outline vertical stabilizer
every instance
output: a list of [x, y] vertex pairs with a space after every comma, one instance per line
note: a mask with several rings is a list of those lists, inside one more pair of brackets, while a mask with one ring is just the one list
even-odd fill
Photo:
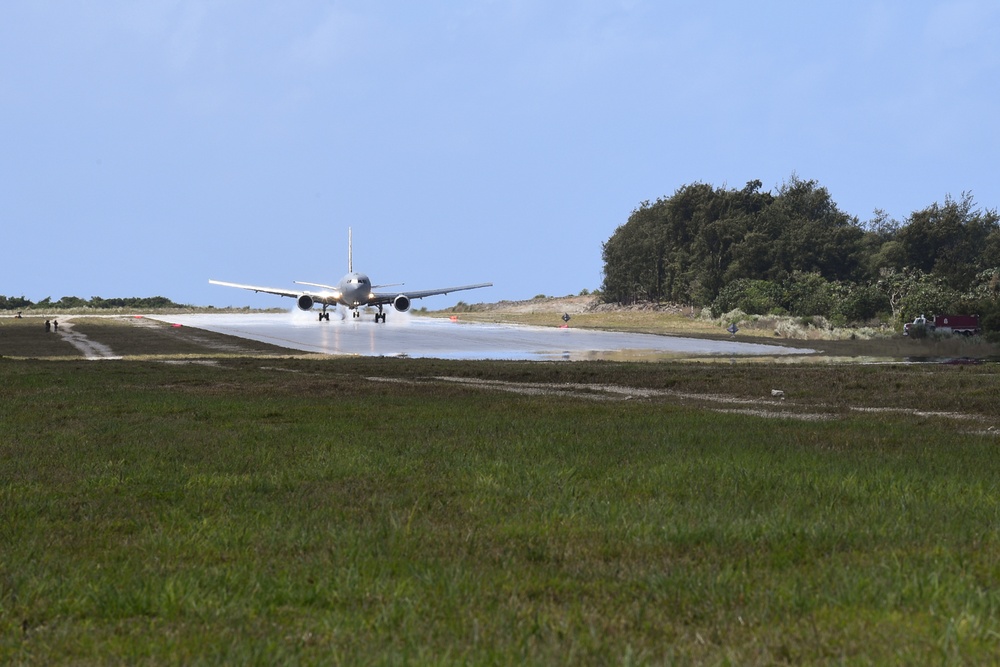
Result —
[[352, 238], [352, 230], [349, 226], [349, 243], [348, 262], [349, 264], [348, 269], [348, 273], [353, 273]]

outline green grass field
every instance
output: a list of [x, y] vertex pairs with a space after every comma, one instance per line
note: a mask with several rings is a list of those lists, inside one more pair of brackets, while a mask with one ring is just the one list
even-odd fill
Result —
[[[0, 358], [0, 664], [984, 664], [1000, 662], [1000, 470], [996, 366], [833, 366], [665, 363], [479, 363], [426, 360], [295, 358], [276, 349], [218, 351], [217, 343], [191, 332], [149, 328], [128, 335], [143, 357], [114, 361], [75, 361], [70, 350], [43, 360]], [[93, 323], [87, 333], [99, 341], [123, 335], [117, 324]]]

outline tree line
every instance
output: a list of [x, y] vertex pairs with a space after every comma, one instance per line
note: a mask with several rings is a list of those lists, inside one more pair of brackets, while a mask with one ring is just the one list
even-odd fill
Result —
[[754, 179], [741, 189], [725, 189], [698, 182], [680, 187], [672, 196], [643, 202], [603, 245], [604, 278], [601, 290], [605, 301], [626, 304], [641, 302], [673, 302], [711, 308], [714, 317], [738, 308], [747, 314], [782, 314], [825, 317], [837, 324], [857, 324], [877, 320], [901, 323], [923, 313], [976, 313], [984, 316], [984, 326], [1000, 332], [1000, 220], [995, 209], [980, 209], [969, 192], [914, 212], [900, 222], [879, 211], [865, 223], [839, 209], [827, 190], [815, 181], [793, 177], [774, 192], [762, 191], [762, 182]]
[[88, 300], [74, 296], [64, 296], [53, 302], [50, 296], [36, 303], [26, 299], [23, 295], [19, 297], [12, 297], [0, 295], [0, 310], [51, 309], [59, 310], [77, 308], [108, 309], [136, 309], [181, 308], [186, 307], [162, 296], [146, 297], [113, 298], [107, 299], [95, 296]]

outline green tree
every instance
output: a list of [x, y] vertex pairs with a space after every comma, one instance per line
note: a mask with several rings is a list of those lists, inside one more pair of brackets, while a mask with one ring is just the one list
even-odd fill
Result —
[[694, 254], [698, 263], [697, 271], [692, 280], [692, 295], [696, 303], [710, 303], [729, 280], [744, 277], [755, 277], [763, 275], [759, 269], [767, 263], [766, 244], [759, 246], [753, 243], [742, 246], [749, 231], [753, 229], [755, 218], [774, 201], [770, 193], [760, 191], [762, 184], [760, 180], [752, 180], [740, 191], [717, 191], [717, 197], [720, 201], [719, 215], [701, 223], [694, 245]]
[[927, 278], [926, 274], [920, 271], [907, 268], [900, 270], [893, 268], [882, 268], [876, 286], [886, 297], [890, 307], [893, 321], [898, 323], [902, 322], [904, 316], [902, 312], [903, 303], [910, 292], [914, 290], [919, 283]]
[[52, 304], [54, 307], [67, 309], [72, 308], [80, 308], [88, 306], [88, 301], [76, 296], [63, 296], [60, 300]]
[[618, 228], [602, 247], [602, 257], [604, 261], [604, 278], [601, 289], [606, 300], [628, 304], [655, 296], [658, 290], [658, 280], [661, 273], [660, 262], [660, 252], [654, 231], [656, 214], [654, 206], [647, 201], [632, 213], [626, 223]]
[[982, 300], [1000, 300], [1000, 267], [996, 267], [981, 272], [977, 274], [968, 292], [968, 298]]
[[23, 295], [19, 297], [9, 297], [0, 295], [0, 309], [5, 310], [21, 310], [31, 306], [32, 302], [24, 297]]
[[[603, 245], [604, 275], [601, 292], [606, 301], [629, 303], [640, 301], [672, 301], [717, 307], [742, 301], [756, 313], [768, 306], [807, 316], [820, 314], [858, 321], [889, 311], [897, 322], [920, 302], [924, 308], [970, 291], [984, 271], [1000, 267], [1000, 227], [996, 211], [976, 209], [970, 194], [914, 213], [902, 224], [877, 209], [872, 219], [864, 223], [840, 210], [825, 187], [794, 175], [774, 193], [761, 191], [761, 181], [751, 181], [741, 190], [715, 188], [702, 182], [679, 187], [672, 196], [642, 203]], [[777, 298], [762, 283], [781, 286], [784, 292]]]
[[861, 241], [861, 253], [863, 265], [863, 273], [870, 280], [877, 279], [882, 268], [900, 268], [905, 266], [901, 245], [897, 239], [902, 223], [890, 217], [884, 210], [876, 209], [871, 220], [861, 224], [864, 231]]
[[977, 208], [970, 193], [963, 193], [961, 200], [957, 201], [948, 196], [943, 205], [935, 204], [913, 213], [898, 235], [904, 265], [944, 279], [951, 288], [961, 291], [968, 290], [978, 272], [1000, 265], [1000, 221], [995, 210], [983, 211]]
[[864, 233], [856, 219], [839, 210], [828, 191], [813, 180], [802, 180], [795, 176], [781, 186], [774, 202], [762, 215], [770, 220], [765, 224], [774, 238], [773, 261], [767, 276], [773, 279], [782, 279], [796, 271], [816, 273], [829, 280], [856, 279], [861, 267], [861, 243]]

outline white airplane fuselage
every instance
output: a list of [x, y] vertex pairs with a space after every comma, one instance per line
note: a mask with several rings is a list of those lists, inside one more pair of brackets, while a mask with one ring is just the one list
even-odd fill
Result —
[[371, 282], [367, 275], [356, 272], [352, 272], [345, 275], [338, 284], [340, 295], [338, 300], [340, 304], [352, 309], [366, 305], [372, 297], [372, 287]]

